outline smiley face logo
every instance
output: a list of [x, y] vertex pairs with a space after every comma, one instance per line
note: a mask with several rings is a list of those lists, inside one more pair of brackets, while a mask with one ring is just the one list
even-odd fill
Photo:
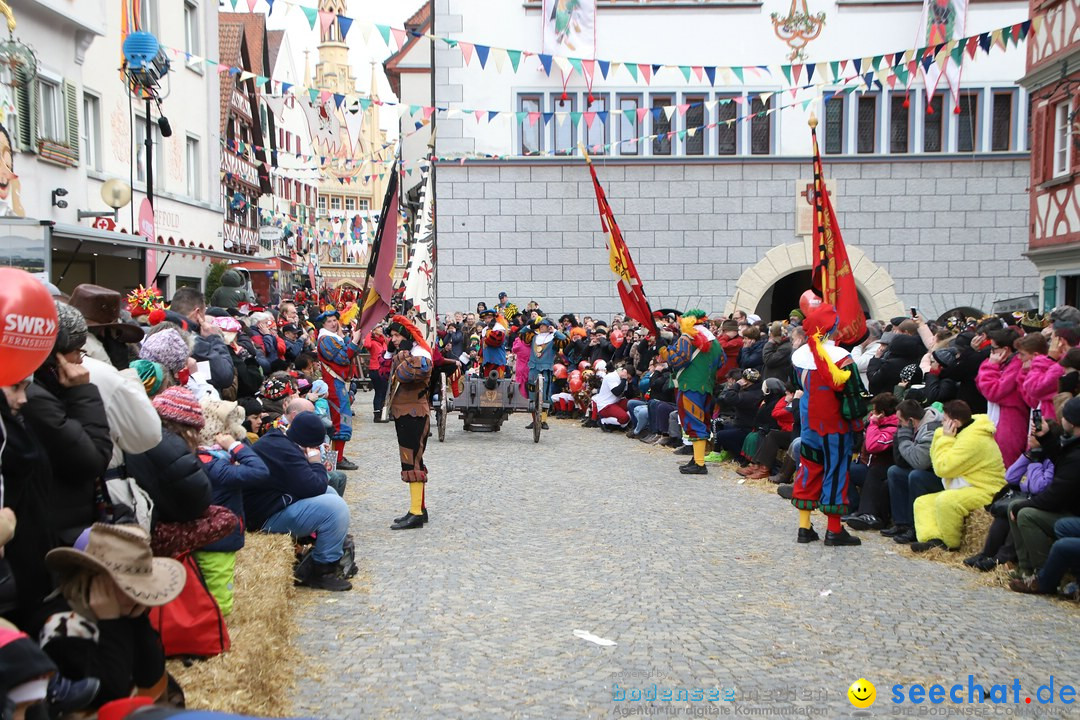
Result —
[[868, 708], [873, 705], [876, 699], [876, 690], [875, 686], [864, 678], [860, 678], [849, 687], [848, 692], [848, 696], [849, 700], [854, 707], [862, 709]]

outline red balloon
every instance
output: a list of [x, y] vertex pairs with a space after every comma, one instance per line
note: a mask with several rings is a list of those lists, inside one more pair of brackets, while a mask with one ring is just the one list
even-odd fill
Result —
[[811, 289], [806, 291], [800, 296], [799, 303], [800, 309], [804, 316], [809, 315], [812, 310], [822, 304], [822, 299]]
[[566, 379], [568, 376], [568, 371], [566, 365], [556, 363], [553, 367], [553, 374], [554, 378], [561, 379]]
[[582, 378], [579, 375], [576, 377], [571, 376], [569, 380], [569, 387], [571, 391], [575, 393], [581, 390], [583, 386]]
[[591, 366], [588, 360], [583, 360], [578, 363], [578, 370], [583, 371]]
[[0, 268], [0, 386], [16, 385], [32, 375], [51, 353], [56, 339], [58, 326], [56, 309], [54, 301], [44, 284], [25, 271], [13, 268]]
[[614, 348], [619, 348], [623, 344], [624, 338], [623, 333], [619, 330], [614, 330], [611, 334], [610, 341]]

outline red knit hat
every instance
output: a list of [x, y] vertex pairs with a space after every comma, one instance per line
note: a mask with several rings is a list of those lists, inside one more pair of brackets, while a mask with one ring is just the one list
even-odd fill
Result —
[[202, 429], [204, 425], [204, 418], [201, 406], [196, 397], [190, 390], [179, 386], [173, 386], [153, 398], [152, 404], [162, 419], [171, 421], [198, 429]]

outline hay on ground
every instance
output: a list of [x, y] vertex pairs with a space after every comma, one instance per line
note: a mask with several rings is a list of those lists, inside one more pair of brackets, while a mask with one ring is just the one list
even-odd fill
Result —
[[293, 544], [290, 536], [250, 533], [237, 557], [234, 611], [226, 618], [231, 640], [230, 651], [218, 657], [195, 661], [189, 668], [179, 659], [168, 661], [168, 668], [184, 690], [188, 708], [261, 716], [282, 717], [290, 713], [296, 663], [292, 642], [296, 627], [295, 614], [297, 609], [292, 578]]

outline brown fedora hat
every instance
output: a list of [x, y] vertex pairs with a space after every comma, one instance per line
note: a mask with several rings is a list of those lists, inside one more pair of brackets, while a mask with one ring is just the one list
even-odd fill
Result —
[[176, 560], [152, 556], [149, 534], [139, 525], [111, 525], [96, 522], [90, 529], [85, 550], [70, 548], [56, 548], [46, 554], [45, 563], [50, 570], [62, 576], [80, 570], [107, 573], [120, 590], [133, 601], [141, 605], [152, 607], [164, 605], [177, 597], [183, 589], [187, 578], [185, 567]]
[[119, 321], [122, 298], [120, 292], [93, 284], [85, 283], [75, 287], [67, 303], [82, 312], [89, 328], [116, 329], [121, 340], [126, 343], [133, 343], [141, 341], [145, 333], [139, 326]]

